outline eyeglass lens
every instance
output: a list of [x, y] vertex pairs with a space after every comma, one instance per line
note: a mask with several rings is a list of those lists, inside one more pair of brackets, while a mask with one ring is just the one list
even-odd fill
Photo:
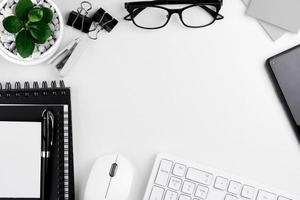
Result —
[[211, 23], [215, 20], [214, 16], [207, 11], [207, 9], [208, 9], [214, 12], [217, 12], [216, 7], [212, 6], [193, 6], [183, 10], [182, 15], [182, 19], [185, 25], [195, 27], [203, 26], [207, 25]]
[[157, 28], [162, 26], [166, 24], [168, 20], [168, 11], [164, 9], [156, 7], [146, 7], [134, 18], [134, 22], [138, 25], [142, 27], [149, 28]]

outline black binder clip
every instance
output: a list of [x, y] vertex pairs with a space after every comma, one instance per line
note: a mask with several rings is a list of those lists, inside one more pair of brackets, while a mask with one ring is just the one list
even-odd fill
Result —
[[80, 7], [76, 10], [78, 11], [72, 11], [69, 15], [68, 22], [67, 20], [67, 25], [68, 25], [79, 30], [80, 30], [85, 33], [88, 33], [92, 23], [92, 19], [91, 18], [87, 16], [89, 12], [92, 8], [92, 4], [91, 3], [87, 1], [83, 1], [82, 3], [81, 1]]
[[103, 9], [101, 8], [97, 10], [97, 11], [92, 18], [93, 22], [94, 22], [92, 26], [94, 27], [89, 31], [88, 35], [90, 39], [96, 40], [98, 39], [98, 35], [102, 30], [106, 30], [107, 32], [111, 32], [113, 29], [118, 23], [119, 22]]

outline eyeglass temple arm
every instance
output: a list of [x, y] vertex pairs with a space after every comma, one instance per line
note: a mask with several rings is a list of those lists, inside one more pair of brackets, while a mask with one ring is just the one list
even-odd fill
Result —
[[130, 13], [123, 18], [128, 21], [132, 20], [141, 12], [146, 8], [139, 8], [135, 10], [131, 13]]
[[224, 16], [213, 10], [206, 6], [200, 6], [201, 8], [208, 12], [211, 16], [216, 17], [217, 20], [223, 19], [224, 17]]
[[[216, 15], [216, 19], [219, 20], [224, 18], [224, 16], [207, 7], [208, 6], [199, 6], [202, 8], [206, 11], [212, 16], [215, 17]], [[146, 8], [139, 8], [135, 10], [133, 10], [135, 11], [131, 13], [124, 17], [124, 19], [129, 21], [136, 17], [139, 13], [143, 11]]]

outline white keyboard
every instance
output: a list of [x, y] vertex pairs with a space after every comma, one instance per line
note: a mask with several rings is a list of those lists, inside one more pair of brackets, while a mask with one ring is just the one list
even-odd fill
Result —
[[295, 196], [289, 195], [283, 192], [265, 187], [233, 175], [228, 174], [212, 168], [203, 166], [195, 163], [183, 160], [167, 154], [159, 154], [156, 159], [149, 181], [144, 198], [143, 200], [300, 200], [299, 196]]

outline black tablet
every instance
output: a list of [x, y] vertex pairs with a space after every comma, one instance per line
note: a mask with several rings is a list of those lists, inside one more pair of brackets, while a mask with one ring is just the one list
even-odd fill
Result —
[[270, 70], [280, 94], [288, 112], [292, 122], [294, 124], [297, 131], [298, 135], [300, 134], [300, 45], [292, 48], [286, 51], [272, 57], [267, 60], [267, 65]]

